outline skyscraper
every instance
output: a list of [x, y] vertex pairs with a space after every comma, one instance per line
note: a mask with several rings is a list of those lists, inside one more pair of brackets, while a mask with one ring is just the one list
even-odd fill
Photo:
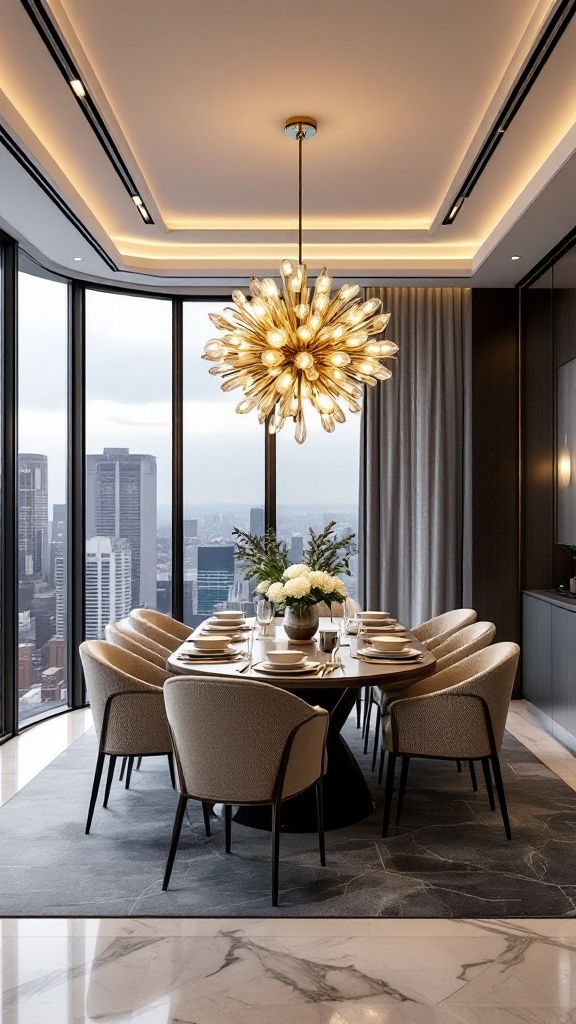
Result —
[[19, 582], [38, 581], [46, 576], [47, 568], [45, 564], [48, 530], [48, 461], [46, 455], [21, 453], [18, 457], [18, 509], [19, 523], [18, 556]]
[[86, 611], [85, 634], [87, 639], [104, 639], [106, 625], [128, 615], [131, 609], [131, 555], [130, 546], [127, 540], [98, 536], [86, 540]]
[[198, 546], [197, 600], [197, 614], [211, 614], [216, 602], [228, 601], [230, 590], [234, 582], [234, 546]]
[[263, 536], [265, 531], [264, 508], [260, 507], [250, 508], [250, 523], [249, 530], [250, 534], [257, 536]]
[[86, 521], [87, 537], [96, 536], [128, 540], [131, 554], [131, 586], [133, 606], [156, 608], [157, 527], [157, 476], [156, 457], [144, 454], [131, 454], [127, 448], [105, 448], [102, 455], [87, 455]]
[[291, 538], [291, 542], [288, 556], [290, 564], [301, 564], [303, 557], [303, 539], [301, 533], [294, 533]]

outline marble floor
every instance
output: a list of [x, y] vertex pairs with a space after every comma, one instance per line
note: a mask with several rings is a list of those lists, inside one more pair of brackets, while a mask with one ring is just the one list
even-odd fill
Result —
[[[446, 1024], [576, 1024], [576, 919], [491, 920], [163, 919], [44, 919], [4, 919], [0, 924], [0, 964], [3, 1024], [79, 1024], [90, 1021], [138, 1022], [148, 1024]], [[1, 800], [6, 801], [90, 726], [89, 712], [76, 712], [39, 726], [0, 748]], [[521, 702], [512, 704], [508, 729], [571, 787], [576, 790], [576, 759], [545, 732]]]

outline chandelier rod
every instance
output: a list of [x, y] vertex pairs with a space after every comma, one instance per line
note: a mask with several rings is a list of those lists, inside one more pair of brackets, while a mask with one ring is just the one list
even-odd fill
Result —
[[301, 128], [298, 133], [298, 148], [299, 170], [299, 212], [298, 235], [298, 263], [301, 265], [303, 261], [302, 254], [302, 219], [303, 215], [302, 211], [303, 203], [303, 187], [302, 185], [303, 173], [302, 152], [303, 142], [306, 137], [306, 131]]

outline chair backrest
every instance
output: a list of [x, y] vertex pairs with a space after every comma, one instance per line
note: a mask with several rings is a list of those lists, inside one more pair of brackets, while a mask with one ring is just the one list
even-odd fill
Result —
[[172, 653], [167, 650], [164, 656], [157, 653], [146, 644], [140, 642], [148, 639], [132, 629], [120, 628], [118, 623], [111, 623], [106, 626], [105, 631], [106, 640], [111, 643], [126, 650], [155, 665], [162, 669], [166, 669], [166, 658]]
[[483, 649], [491, 644], [496, 634], [496, 628], [494, 624], [486, 621], [479, 621], [471, 624], [456, 632], [440, 645], [434, 648], [434, 655], [437, 659], [436, 666], [436, 672], [448, 667], [478, 651]]
[[[453, 713], [456, 719], [453, 731], [454, 736], [469, 743], [469, 756], [480, 756], [476, 748], [479, 743], [483, 748], [483, 754], [489, 754], [484, 712], [480, 701], [464, 705], [468, 711], [465, 716], [462, 703], [453, 699], [462, 694], [472, 694], [482, 699], [488, 707], [497, 752], [501, 748], [509, 705], [515, 678], [520, 650], [517, 644], [510, 642], [500, 642], [487, 647], [403, 691], [396, 703], [401, 704], [413, 697], [446, 698], [441, 715], [446, 730], [430, 726], [432, 739], [435, 732], [450, 731], [450, 725], [445, 723]], [[465, 756], [462, 749], [457, 750], [454, 756]], [[435, 751], [440, 756], [450, 756], [445, 752]]]
[[112, 694], [127, 690], [144, 692], [155, 691], [162, 687], [170, 674], [136, 655], [107, 641], [90, 640], [82, 643], [79, 650], [85, 676], [87, 691], [93, 715], [96, 732], [99, 738], [101, 733], [107, 699]]
[[129, 614], [142, 621], [146, 622], [176, 639], [181, 643], [188, 639], [192, 632], [192, 628], [169, 615], [155, 610], [142, 608], [140, 609], [135, 609]]
[[134, 628], [128, 616], [112, 624], [116, 630], [131, 638], [141, 645], [159, 656], [165, 660], [172, 652], [169, 648], [163, 646]]
[[472, 609], [463, 608], [450, 611], [430, 619], [411, 629], [414, 636], [430, 650], [434, 650], [454, 633], [477, 620], [477, 613]]
[[177, 677], [168, 681], [164, 688], [166, 711], [171, 730], [181, 791], [201, 799], [227, 803], [267, 802], [272, 800], [284, 751], [291, 733], [295, 731], [282, 791], [284, 797], [298, 793], [314, 783], [323, 773], [324, 749], [329, 717], [325, 709], [312, 707], [295, 695], [265, 683], [235, 680]]
[[167, 632], [162, 628], [151, 621], [149, 617], [149, 609], [133, 609], [129, 615], [129, 621], [134, 630], [153, 641], [157, 644], [167, 649], [172, 653], [180, 646], [183, 641], [177, 638], [172, 634]]

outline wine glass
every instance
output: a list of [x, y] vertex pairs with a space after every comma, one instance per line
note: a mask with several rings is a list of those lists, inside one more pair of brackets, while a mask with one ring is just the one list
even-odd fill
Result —
[[266, 637], [268, 626], [272, 623], [274, 616], [274, 603], [264, 597], [257, 597], [254, 602], [255, 613], [256, 621], [260, 627], [259, 638]]

